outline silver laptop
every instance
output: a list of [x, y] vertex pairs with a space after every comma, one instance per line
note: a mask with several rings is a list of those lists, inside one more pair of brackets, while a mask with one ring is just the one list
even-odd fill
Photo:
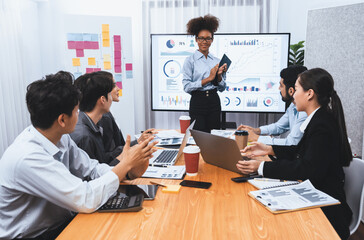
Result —
[[183, 152], [183, 150], [187, 143], [191, 135], [190, 131], [193, 127], [195, 123], [195, 121], [193, 121], [187, 129], [184, 137], [181, 143], [179, 150], [173, 149], [175, 150], [163, 149], [159, 149], [154, 153], [152, 158], [149, 161], [149, 165], [152, 166], [170, 166], [174, 165], [177, 160], [179, 159]]
[[191, 130], [192, 135], [197, 145], [200, 148], [201, 154], [205, 162], [228, 170], [242, 174], [236, 167], [236, 163], [243, 158], [235, 141], [231, 139], [195, 130]]

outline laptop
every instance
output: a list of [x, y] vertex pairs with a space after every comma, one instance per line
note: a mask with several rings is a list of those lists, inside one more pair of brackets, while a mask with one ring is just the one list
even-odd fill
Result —
[[231, 139], [219, 136], [214, 135], [196, 130], [191, 130], [192, 135], [198, 147], [200, 148], [201, 154], [205, 162], [225, 169], [231, 171], [241, 174], [243, 174], [237, 169], [236, 164], [239, 160], [243, 160], [239, 149], [235, 141]]
[[149, 165], [152, 166], [170, 166], [174, 165], [176, 161], [180, 158], [183, 152], [183, 150], [187, 143], [189, 139], [191, 134], [190, 131], [193, 127], [195, 123], [195, 121], [193, 121], [187, 129], [183, 139], [180, 146], [179, 150], [173, 149], [174, 150], [164, 149], [159, 149], [154, 153], [152, 158], [149, 161]]

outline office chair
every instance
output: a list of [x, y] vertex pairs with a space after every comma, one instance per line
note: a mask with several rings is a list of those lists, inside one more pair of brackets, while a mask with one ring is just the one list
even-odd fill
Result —
[[352, 220], [349, 227], [351, 236], [356, 230], [359, 226], [360, 222], [362, 218], [362, 214], [364, 201], [364, 161], [355, 157], [348, 167], [344, 167], [345, 177], [345, 183], [344, 188], [346, 195], [346, 199], [349, 206], [353, 212]]

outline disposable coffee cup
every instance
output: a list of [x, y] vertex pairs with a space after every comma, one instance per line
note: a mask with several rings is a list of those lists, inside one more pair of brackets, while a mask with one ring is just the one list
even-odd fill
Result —
[[248, 139], [248, 135], [249, 135], [248, 131], [242, 130], [237, 130], [235, 133], [235, 140], [238, 146], [239, 150], [240, 150], [244, 149], [247, 145]]
[[180, 127], [181, 133], [186, 133], [187, 128], [189, 127], [191, 118], [188, 116], [181, 116], [179, 119], [180, 123]]
[[198, 146], [186, 146], [183, 151], [184, 155], [186, 170], [186, 174], [189, 176], [196, 176], [198, 172], [200, 150]]

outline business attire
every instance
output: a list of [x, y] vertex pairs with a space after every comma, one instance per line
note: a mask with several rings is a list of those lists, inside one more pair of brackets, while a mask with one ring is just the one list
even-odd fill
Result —
[[304, 133], [302, 138], [297, 146], [272, 146], [277, 159], [272, 162], [262, 162], [259, 167], [258, 172], [266, 177], [293, 180], [304, 180], [309, 179], [314, 186], [316, 188], [339, 200], [342, 204], [321, 208], [341, 238], [346, 239], [349, 235], [349, 226], [353, 212], [347, 204], [344, 189], [344, 184], [345, 176], [340, 161], [340, 141], [338, 135], [338, 126], [332, 114], [328, 113], [326, 109], [319, 108], [308, 117], [303, 123], [300, 128]]
[[[68, 134], [64, 134], [56, 146], [32, 126], [23, 131], [7, 149], [0, 161], [0, 239], [27, 238], [37, 238], [41, 235], [56, 228], [73, 217], [76, 212], [93, 212], [105, 203], [119, 187], [119, 179], [109, 166], [92, 159], [74, 143]], [[93, 179], [88, 182], [84, 179]]]
[[304, 134], [300, 131], [300, 127], [307, 117], [307, 114], [304, 112], [298, 112], [295, 105], [292, 102], [287, 109], [284, 115], [275, 123], [268, 125], [260, 127], [261, 135], [279, 135], [284, 133], [290, 130], [290, 132], [286, 138], [276, 138], [269, 136], [259, 136], [258, 141], [268, 145], [297, 145]]
[[[80, 111], [78, 121], [76, 125], [75, 130], [70, 135], [79, 148], [83, 149], [91, 158], [96, 159], [101, 163], [106, 163], [113, 166], [120, 162], [116, 158], [118, 155], [115, 156], [116, 153], [112, 151], [106, 151], [103, 140], [103, 128], [95, 124], [89, 117], [86, 113]], [[116, 152], [120, 151], [121, 152], [122, 150], [117, 149]]]
[[196, 121], [193, 129], [209, 132], [213, 129], [220, 129], [220, 122], [221, 106], [220, 99], [216, 91], [224, 91], [226, 87], [225, 74], [223, 74], [222, 79], [218, 84], [218, 86], [215, 86], [210, 82], [202, 86], [202, 80], [208, 77], [212, 68], [221, 61], [210, 53], [209, 53], [206, 58], [200, 51], [196, 50], [195, 53], [186, 59], [183, 66], [183, 81], [182, 81], [185, 92], [190, 94], [191, 98], [189, 110], [189, 114], [191, 118], [191, 122]]

